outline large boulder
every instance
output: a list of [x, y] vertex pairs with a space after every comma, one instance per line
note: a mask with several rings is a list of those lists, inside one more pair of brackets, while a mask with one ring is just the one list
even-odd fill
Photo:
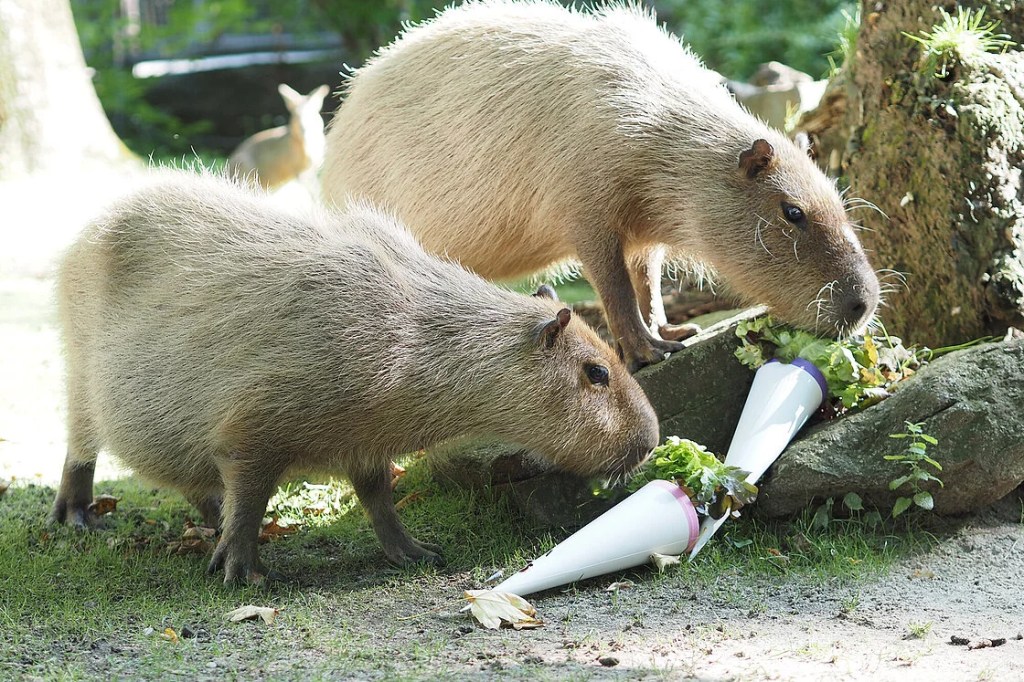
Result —
[[815, 500], [856, 492], [870, 505], [888, 509], [905, 490], [889, 491], [889, 482], [906, 473], [906, 468], [883, 458], [900, 452], [907, 442], [890, 438], [888, 434], [904, 432], [904, 422], [924, 423], [924, 432], [939, 440], [928, 451], [944, 468], [936, 474], [944, 481], [945, 487], [926, 486], [933, 494], [936, 513], [957, 514], [983, 507], [1008, 494], [1024, 480], [1024, 340], [979, 345], [938, 359], [901, 384], [895, 394], [876, 406], [835, 421], [813, 425], [789, 446], [763, 483], [753, 513], [784, 517], [799, 511]]
[[[903, 432], [905, 422], [924, 423], [924, 431], [939, 440], [929, 451], [942, 465], [943, 488], [932, 487], [936, 513], [956, 514], [983, 507], [1010, 492], [1024, 480], [1024, 339], [966, 349], [935, 360], [900, 385], [892, 396], [875, 406], [829, 422], [812, 419], [760, 482], [761, 492], [750, 513], [775, 517], [796, 514], [814, 501], [855, 491], [869, 504], [887, 510], [904, 491], [889, 491], [889, 482], [907, 472], [883, 456], [898, 453], [907, 441], [890, 439], [889, 434]], [[722, 456], [727, 450], [754, 375], [734, 358], [736, 323], [762, 311], [753, 309], [714, 325], [686, 342], [686, 349], [636, 375], [659, 416], [662, 437], [676, 435], [698, 441]], [[529, 452], [514, 446], [489, 443], [462, 443], [431, 452], [427, 460], [436, 479], [458, 486], [490, 487], [506, 494], [537, 523], [549, 526], [579, 526], [608, 507], [610, 501], [593, 497], [592, 482], [553, 470]]]

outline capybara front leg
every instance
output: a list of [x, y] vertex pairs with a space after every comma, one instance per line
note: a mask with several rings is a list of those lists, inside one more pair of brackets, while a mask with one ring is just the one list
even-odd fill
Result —
[[[588, 278], [599, 292], [614, 339], [630, 372], [634, 372], [642, 367], [663, 360], [666, 354], [682, 349], [683, 345], [674, 341], [666, 341], [654, 337], [642, 316], [619, 238], [612, 232], [579, 246], [579, 254]], [[652, 297], [648, 294], [646, 308], [650, 310]]]
[[277, 579], [280, 575], [270, 572], [260, 561], [258, 553], [258, 540], [262, 519], [278, 479], [283, 472], [282, 467], [271, 462], [284, 460], [279, 458], [239, 455], [231, 455], [221, 468], [225, 489], [222, 520], [222, 533], [207, 570], [211, 575], [223, 568], [225, 584], [240, 582], [256, 584], [266, 579]]
[[404, 565], [416, 562], [441, 563], [440, 546], [421, 542], [411, 536], [400, 521], [392, 496], [390, 464], [385, 463], [349, 476], [358, 497], [370, 517], [371, 523], [389, 561], [397, 565]]

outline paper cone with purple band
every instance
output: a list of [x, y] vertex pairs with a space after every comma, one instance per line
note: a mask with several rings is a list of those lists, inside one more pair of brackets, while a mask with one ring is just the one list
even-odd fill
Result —
[[[724, 463], [749, 471], [746, 481], [755, 484], [780, 455], [794, 436], [827, 397], [827, 384], [821, 372], [809, 361], [799, 358], [789, 364], [773, 360], [758, 368]], [[690, 559], [694, 557], [729, 516], [718, 519], [708, 517], [703, 520], [698, 540], [691, 552]]]

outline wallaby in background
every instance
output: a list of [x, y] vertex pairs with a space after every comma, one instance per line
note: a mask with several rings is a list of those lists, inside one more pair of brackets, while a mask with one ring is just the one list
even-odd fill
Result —
[[[278, 89], [290, 114], [290, 119], [287, 125], [261, 131], [244, 140], [228, 159], [226, 173], [230, 176], [254, 182], [264, 189], [275, 189], [289, 181], [317, 173], [323, 161], [325, 141], [323, 119], [320, 113], [325, 98], [329, 91], [329, 85], [322, 85], [305, 96], [284, 84], [279, 84]], [[313, 178], [308, 184], [311, 188], [317, 185]]]

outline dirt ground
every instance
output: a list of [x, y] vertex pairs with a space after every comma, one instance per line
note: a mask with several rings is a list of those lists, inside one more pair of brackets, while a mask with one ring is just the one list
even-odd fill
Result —
[[[394, 616], [437, 608], [436, 591], [446, 579], [429, 578], [429, 590], [412, 589], [416, 600], [370, 605], [360, 627], [389, 647], [413, 646], [423, 630], [450, 633], [450, 641], [436, 652], [438, 670], [451, 671], [454, 677], [513, 676], [524, 663], [542, 664], [555, 678], [652, 677], [722, 680], [800, 679], [903, 680], [1024, 680], [1024, 605], [1021, 598], [1024, 581], [1024, 500], [1013, 494], [993, 508], [967, 518], [948, 521], [934, 531], [938, 541], [931, 551], [900, 562], [891, 572], [879, 578], [856, 582], [785, 577], [757, 580], [724, 574], [714, 589], [693, 589], [672, 580], [647, 580], [612, 596], [598, 580], [565, 592], [548, 593], [533, 601], [547, 625], [536, 631], [491, 633], [474, 628], [461, 615], [441, 613], [420, 625], [394, 626]], [[0, 203], [13, 218], [0, 233], [0, 434], [0, 478], [55, 484], [59, 478], [64, 446], [60, 350], [52, 313], [50, 268], [54, 256], [100, 206], [132, 184], [132, 179], [114, 176], [83, 188], [80, 179], [0, 185]], [[1006, 639], [1002, 646], [974, 649], [949, 643], [953, 635], [972, 641]], [[102, 456], [98, 480], [124, 475], [108, 458]], [[451, 593], [465, 587], [465, 576], [449, 576]], [[63, 188], [59, 201], [52, 199], [54, 186]]]

